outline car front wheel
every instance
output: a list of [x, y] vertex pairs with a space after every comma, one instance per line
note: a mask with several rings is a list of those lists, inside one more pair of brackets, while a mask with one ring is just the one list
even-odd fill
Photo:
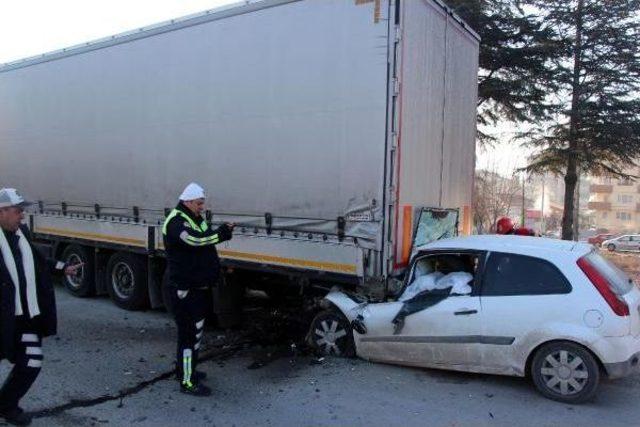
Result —
[[353, 339], [353, 333], [346, 317], [341, 313], [336, 310], [326, 310], [319, 313], [312, 322], [308, 337], [309, 344], [319, 355], [331, 355], [347, 357], [351, 357], [355, 356], [355, 347]]
[[616, 248], [614, 244], [608, 244], [607, 247], [609, 251], [615, 251]]
[[536, 388], [547, 398], [566, 403], [581, 403], [592, 399], [596, 392], [600, 379], [600, 369], [593, 355], [584, 348], [577, 344], [569, 342], [554, 342], [542, 346], [535, 354], [531, 366], [531, 375]]

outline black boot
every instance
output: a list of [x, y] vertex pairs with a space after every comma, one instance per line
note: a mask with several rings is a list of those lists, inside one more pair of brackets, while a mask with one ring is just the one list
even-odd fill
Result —
[[203, 384], [199, 383], [180, 383], [180, 391], [183, 393], [201, 397], [210, 396], [211, 394], [211, 389]]
[[13, 425], [22, 426], [26, 426], [31, 425], [32, 417], [26, 413], [19, 407], [14, 407], [16, 408], [5, 410], [0, 410], [0, 417], [3, 417], [6, 422]]

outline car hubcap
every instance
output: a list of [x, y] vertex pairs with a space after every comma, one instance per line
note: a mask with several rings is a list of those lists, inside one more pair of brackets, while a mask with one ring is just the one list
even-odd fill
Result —
[[315, 328], [316, 342], [319, 348], [321, 348], [324, 354], [331, 354], [340, 355], [341, 352], [337, 344], [337, 340], [347, 335], [346, 330], [339, 328], [339, 322], [334, 319], [329, 320], [324, 320]]
[[544, 359], [541, 370], [542, 377], [547, 387], [555, 392], [565, 396], [576, 394], [583, 390], [589, 379], [587, 367], [582, 359], [577, 355], [566, 350], [562, 350], [551, 353]]
[[113, 267], [112, 280], [113, 288], [117, 296], [122, 299], [129, 299], [132, 295], [135, 284], [134, 274], [131, 268], [127, 263], [119, 262]]
[[[84, 267], [79, 267], [75, 276], [65, 276], [67, 282], [72, 288], [76, 289], [80, 288], [84, 278]], [[66, 264], [69, 265], [73, 265], [81, 263], [82, 259], [76, 254], [72, 254], [67, 257]]]

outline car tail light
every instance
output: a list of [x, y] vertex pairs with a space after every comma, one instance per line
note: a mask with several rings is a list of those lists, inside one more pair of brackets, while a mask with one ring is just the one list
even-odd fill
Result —
[[611, 285], [605, 277], [584, 257], [582, 257], [577, 262], [578, 265], [596, 288], [617, 316], [630, 316], [629, 308], [625, 301], [613, 292]]

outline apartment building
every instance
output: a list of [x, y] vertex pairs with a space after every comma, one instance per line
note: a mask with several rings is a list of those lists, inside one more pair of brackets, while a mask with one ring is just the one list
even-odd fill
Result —
[[[605, 229], [611, 232], [617, 233], [636, 232], [640, 231], [640, 187], [639, 183], [628, 179], [618, 179], [606, 177], [601, 177], [597, 178], [592, 178], [589, 189], [590, 195], [588, 207], [591, 212], [594, 225], [600, 229]], [[638, 171], [630, 172], [637, 175]]]

